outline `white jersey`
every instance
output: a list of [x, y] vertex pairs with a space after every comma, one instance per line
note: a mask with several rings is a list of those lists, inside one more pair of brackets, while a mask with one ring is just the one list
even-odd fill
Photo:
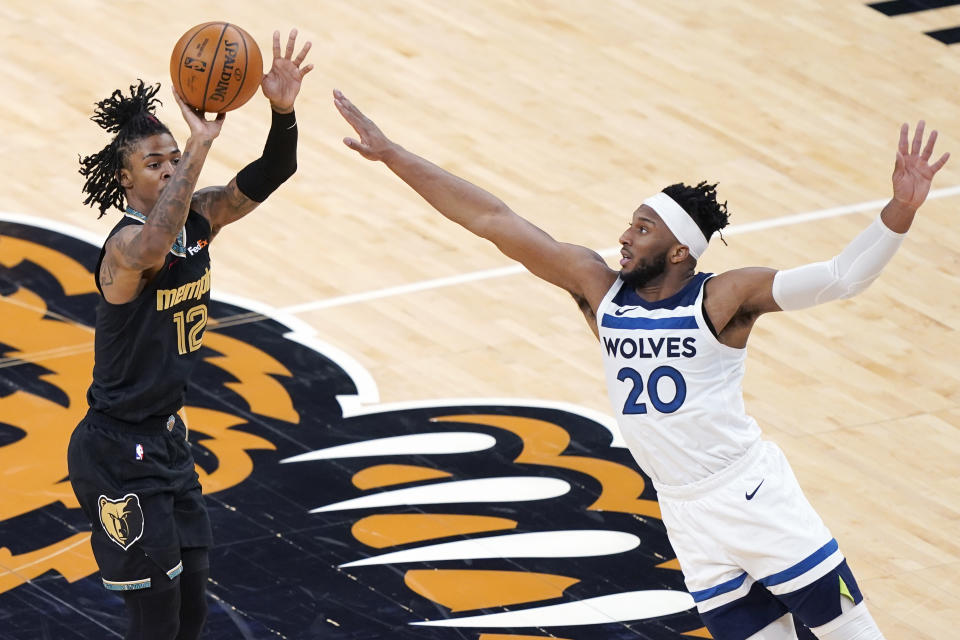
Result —
[[636, 461], [657, 485], [687, 485], [721, 471], [742, 457], [761, 435], [757, 422], [745, 413], [742, 390], [746, 350], [728, 347], [717, 340], [703, 316], [704, 285], [713, 274], [699, 273], [681, 290], [667, 299], [651, 302], [644, 300], [618, 278], [597, 309], [597, 322], [609, 395], [623, 437]]

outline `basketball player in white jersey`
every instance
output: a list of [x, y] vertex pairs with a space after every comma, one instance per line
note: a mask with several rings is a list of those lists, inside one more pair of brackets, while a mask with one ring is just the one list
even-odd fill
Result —
[[763, 439], [757, 423], [745, 413], [742, 392], [746, 343], [755, 321], [762, 313], [800, 309], [864, 291], [893, 256], [949, 153], [930, 164], [937, 133], [932, 131], [925, 145], [922, 120], [910, 144], [906, 123], [901, 129], [893, 177], [893, 197], [877, 219], [833, 259], [784, 271], [749, 267], [715, 275], [695, 271], [712, 234], [727, 225], [726, 204], [718, 204], [713, 184], [673, 185], [643, 201], [621, 237], [621, 271], [611, 270], [599, 254], [584, 247], [559, 242], [509, 209], [500, 199], [393, 143], [338, 90], [334, 92], [335, 106], [360, 137], [343, 142], [369, 160], [381, 161], [447, 218], [490, 241], [537, 276], [572, 293], [601, 344], [610, 398], [623, 436], [638, 464], [654, 481], [669, 537], [704, 623], [716, 640], [793, 640], [814, 634], [822, 640], [877, 640], [883, 637], [866, 607], [856, 581], [832, 535], [805, 498], [781, 450]]

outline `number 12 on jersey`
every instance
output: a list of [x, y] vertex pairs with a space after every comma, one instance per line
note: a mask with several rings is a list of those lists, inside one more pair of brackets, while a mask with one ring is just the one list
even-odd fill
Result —
[[[178, 311], [173, 316], [173, 320], [176, 327], [178, 351], [181, 356], [197, 350], [202, 346], [202, 333], [207, 323], [207, 309], [205, 305], [197, 305], [186, 311]], [[189, 332], [186, 330], [189, 325]]]
[[[673, 367], [663, 365], [651, 371], [645, 385], [641, 374], [634, 369], [627, 367], [622, 368], [617, 375], [617, 379], [621, 381], [629, 381], [632, 385], [623, 407], [624, 415], [647, 414], [647, 406], [645, 402], [637, 402], [646, 387], [647, 397], [655, 410], [661, 413], [673, 413], [681, 407], [686, 397], [686, 383], [681, 373]], [[668, 402], [661, 398], [659, 383], [663, 377], [671, 379], [675, 388], [674, 397]]]

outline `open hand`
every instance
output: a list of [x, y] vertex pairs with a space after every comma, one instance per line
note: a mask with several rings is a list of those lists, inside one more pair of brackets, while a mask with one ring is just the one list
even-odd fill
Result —
[[294, 102], [299, 92], [303, 77], [315, 67], [311, 63], [301, 69], [300, 66], [313, 45], [308, 40], [294, 59], [293, 55], [296, 37], [298, 33], [296, 29], [291, 29], [285, 51], [281, 56], [280, 41], [280, 31], [275, 31], [273, 35], [273, 60], [271, 68], [264, 76], [261, 83], [261, 88], [264, 95], [270, 102], [272, 109], [280, 113], [290, 113], [294, 107]]
[[892, 178], [894, 194], [894, 200], [905, 206], [915, 210], [924, 202], [929, 192], [934, 175], [944, 166], [950, 154], [945, 152], [934, 164], [929, 164], [937, 137], [937, 130], [932, 131], [925, 146], [923, 142], [925, 122], [921, 119], [917, 125], [912, 143], [908, 146], [909, 125], [905, 123], [901, 126], [896, 162]]
[[347, 122], [353, 127], [360, 139], [348, 138], [342, 139], [345, 145], [361, 154], [366, 159], [375, 161], [383, 159], [386, 152], [390, 150], [394, 145], [383, 133], [372, 120], [367, 117], [348, 99], [340, 91], [335, 89], [333, 93], [335, 106]]

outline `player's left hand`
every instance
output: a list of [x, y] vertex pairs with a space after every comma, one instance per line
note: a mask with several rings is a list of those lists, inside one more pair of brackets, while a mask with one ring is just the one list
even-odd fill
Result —
[[950, 154], [945, 152], [934, 164], [929, 164], [937, 137], [937, 130], [932, 131], [925, 146], [923, 140], [925, 123], [922, 119], [917, 125], [912, 143], [908, 146], [909, 125], [905, 123], [901, 126], [896, 162], [892, 178], [894, 194], [894, 199], [901, 204], [915, 210], [924, 202], [929, 192], [934, 175], [944, 166]]
[[296, 38], [298, 33], [296, 29], [291, 29], [285, 51], [281, 56], [280, 41], [280, 31], [275, 31], [273, 35], [273, 60], [271, 68], [264, 76], [261, 83], [261, 88], [265, 97], [270, 101], [272, 109], [281, 113], [290, 113], [294, 107], [294, 102], [299, 92], [303, 77], [315, 67], [312, 63], [300, 68], [311, 47], [311, 42], [307, 41], [294, 59], [293, 55]]

